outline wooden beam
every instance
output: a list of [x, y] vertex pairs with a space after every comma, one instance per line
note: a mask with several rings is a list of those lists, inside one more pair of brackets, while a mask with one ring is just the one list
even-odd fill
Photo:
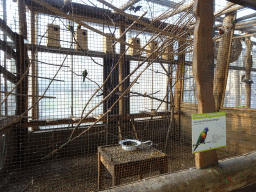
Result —
[[[3, 20], [2, 20], [4, 23], [4, 27], [2, 24], [1, 26], [3, 31], [3, 41], [7, 42], [7, 36], [11, 35], [7, 33], [8, 30], [10, 34], [13, 31], [7, 26], [6, 21], [7, 23], [7, 15], [6, 4], [6, 0], [2, 0], [3, 16]], [[7, 55], [6, 53], [4, 55], [3, 66], [6, 70], [7, 68]], [[5, 110], [4, 108], [5, 115], [8, 115], [8, 100], [5, 100], [4, 105], [5, 103]], [[5, 78], [3, 83], [4, 85], [4, 91], [7, 92], [8, 92], [7, 79]], [[0, 79], [1, 84], [0, 87], [1, 91], [2, 89], [2, 83]], [[5, 98], [7, 97], [7, 93], [5, 93]], [[13, 42], [15, 38], [15, 34], [13, 40]], [[6, 27], [6, 29], [4, 29], [2, 28]], [[2, 109], [0, 113], [1, 115], [2, 111]]]
[[248, 29], [249, 27], [249, 29], [255, 26], [256, 26], [256, 25], [255, 21], [254, 23], [252, 22], [251, 24], [243, 25], [242, 25], [235, 27], [236, 30], [247, 31], [246, 29]]
[[159, 33], [167, 36], [175, 38], [179, 40], [181, 40], [186, 42], [189, 41], [185, 38], [175, 35], [174, 35], [170, 33], [165, 30], [164, 30], [154, 27], [151, 25], [145, 22], [141, 19], [138, 19], [138, 18], [124, 12], [113, 5], [104, 0], [96, 0], [98, 1], [112, 9], [120, 14], [124, 17], [126, 17], [131, 20], [135, 21], [140, 24], [148, 28], [153, 30], [155, 33]]
[[[226, 59], [225, 57], [226, 63], [225, 74], [223, 83], [222, 94], [221, 100], [220, 107], [223, 107], [224, 106], [224, 102], [225, 98], [226, 88], [228, 80], [229, 67], [231, 54], [232, 50], [232, 41], [234, 33], [234, 29], [233, 29], [229, 32], [231, 33], [230, 38], [230, 42], [228, 48], [228, 54]], [[234, 20], [235, 19], [235, 15], [233, 15]], [[219, 109], [218, 110], [219, 112]]]
[[[127, 27], [131, 25], [134, 21], [135, 20], [130, 19], [127, 17], [117, 12], [112, 12], [111, 10], [94, 7], [78, 3], [72, 3], [73, 10], [73, 14], [78, 20], [93, 22], [113, 26], [113, 21], [112, 23], [113, 19], [117, 25], [120, 21], [125, 20], [125, 27]], [[34, 11], [38, 13], [41, 13], [49, 15], [58, 15], [58, 13], [52, 10], [47, 8], [40, 5], [40, 3], [35, 3], [34, 0], [25, 0], [26, 4], [29, 8], [29, 9]], [[72, 11], [70, 6], [66, 6], [62, 10], [62, 7], [64, 7], [64, 4], [57, 4], [48, 0], [42, 0], [41, 3], [47, 2], [50, 5], [55, 8], [56, 8], [66, 15], [70, 12]], [[156, 21], [152, 23], [151, 24], [151, 19], [145, 18], [140, 19], [145, 23], [149, 24], [154, 27], [156, 28], [163, 29], [170, 24], [164, 22]], [[137, 22], [137, 23], [131, 28], [136, 30], [139, 28], [144, 28], [145, 26]], [[152, 33], [152, 29], [147, 28], [149, 29], [145, 29], [146, 32], [148, 32]], [[127, 14], [133, 17], [138, 18], [138, 16]], [[170, 28], [173, 27], [171, 24]]]
[[249, 24], [256, 23], [256, 20], [254, 20], [256, 19], [244, 22], [237, 22], [235, 26], [237, 27], [238, 26], [248, 25]]
[[[206, 0], [208, 1], [200, 0], [196, 0], [194, 6], [194, 13], [196, 18], [196, 22], [195, 26], [194, 33], [193, 72], [194, 77], [196, 84], [197, 91], [198, 109], [198, 113], [209, 113], [215, 111], [214, 99], [213, 94], [213, 73], [214, 69], [213, 60], [213, 43], [212, 39], [213, 19], [213, 7], [214, 5], [213, 0]], [[208, 151], [195, 154], [195, 161], [197, 169], [201, 169], [218, 163], [218, 159], [217, 155], [216, 150], [212, 150]]]
[[[125, 44], [120, 43], [120, 53], [119, 58], [122, 57], [119, 63], [119, 82], [120, 82], [129, 75], [130, 71], [130, 61], [129, 56], [128, 58], [126, 54], [125, 56], [126, 50]], [[126, 97], [122, 97], [122, 98], [119, 102], [119, 114], [121, 115], [125, 115], [130, 113], [130, 106], [129, 93], [127, 93]], [[121, 22], [119, 27], [120, 33], [120, 38], [122, 38], [122, 41], [126, 41], [126, 30], [124, 25], [125, 21], [124, 21], [122, 22]], [[128, 78], [119, 88], [119, 92], [122, 94], [128, 87], [130, 84], [130, 78]]]
[[[241, 35], [233, 37], [233, 39], [242, 38], [249, 37], [256, 36], [255, 32], [254, 34], [249, 34]], [[252, 42], [251, 41], [251, 43], [252, 43]]]
[[[175, 85], [174, 102], [175, 110], [179, 110], [178, 109], [182, 101], [183, 95], [183, 87], [184, 81], [185, 63], [185, 55], [179, 55], [178, 58], [177, 68], [176, 73], [176, 77], [177, 81]], [[179, 49], [180, 51], [184, 49], [183, 44], [184, 46], [184, 42], [179, 41]]]
[[245, 61], [245, 63], [244, 65], [246, 70], [245, 71], [245, 79], [244, 77], [243, 82], [245, 82], [245, 108], [250, 108], [251, 104], [251, 82], [252, 84], [251, 78], [251, 74], [252, 58], [251, 54], [252, 50], [252, 44], [250, 38], [251, 37], [246, 37], [245, 43], [246, 43]]
[[228, 0], [228, 1], [241, 5], [249, 8], [256, 9], [256, 1], [254, 0]]
[[[40, 126], [56, 125], [67, 124], [75, 124], [79, 122], [80, 120], [80, 118], [66, 118], [62, 119], [58, 119], [40, 120], [32, 120], [27, 123], [22, 125], [23, 127]], [[109, 116], [109, 121], [116, 121], [120, 120], [124, 121], [141, 118], [154, 117], [169, 117], [171, 114], [171, 112], [157, 112], [153, 114], [151, 113], [140, 113], [125, 115], [123, 116], [118, 114]], [[88, 117], [82, 121], [82, 123], [95, 122], [97, 119], [94, 117]], [[101, 119], [102, 122], [106, 122], [107, 121], [107, 117], [105, 117]], [[178, 114], [177, 110], [174, 114]], [[1, 126], [0, 129], [1, 131]]]
[[162, 16], [161, 16], [157, 19], [161, 20], [166, 19], [170, 17], [180, 13], [186, 11], [193, 6], [194, 2], [192, 1], [190, 2], [189, 2], [186, 4], [179, 6], [176, 10], [172, 11], [174, 10], [170, 10]]
[[11, 58], [16, 59], [16, 52], [4, 41], [0, 40], [0, 50], [4, 51], [6, 55], [7, 54], [9, 57], [13, 57]]
[[[107, 54], [103, 52], [91, 51], [86, 52], [86, 53], [82, 51], [73, 49], [65, 48], [50, 47], [39, 45], [34, 45], [28, 44], [28, 50], [38, 49], [36, 50], [39, 52], [56, 53], [61, 54], [65, 54], [69, 53], [69, 55], [76, 55], [87, 56], [104, 58]], [[135, 56], [126, 55], [126, 58], [137, 61], [142, 61], [146, 59], [147, 58], [143, 56], [139, 56], [135, 55]], [[155, 60], [155, 62], [173, 64], [177, 64], [177, 60], [173, 60], [173, 61], [159, 58]], [[49, 65], [55, 65], [56, 67], [56, 64], [50, 64], [50, 62]], [[119, 56], [119, 54], [115, 54], [118, 56]], [[66, 67], [68, 66], [64, 66], [62, 67]], [[40, 62], [42, 61], [37, 61]], [[188, 63], [190, 62], [185, 62]], [[44, 63], [47, 64], [48, 64], [48, 63]]]
[[11, 30], [4, 20], [3, 21], [0, 17], [0, 29], [5, 32], [6, 32], [6, 35], [13, 41], [15, 41], [17, 36], [17, 34]]
[[166, 0], [148, 0], [146, 1], [150, 2], [164, 6], [168, 7], [173, 8], [179, 5], [180, 4], [172, 1]]
[[248, 19], [252, 19], [250, 18], [256, 17], [256, 13], [251, 13], [253, 14], [246, 15], [242, 17], [237, 18], [236, 20], [237, 22], [242, 21]]
[[[233, 34], [233, 30], [232, 30], [228, 32], [227, 32], [220, 41], [219, 44], [218, 53], [217, 57], [215, 73], [214, 78], [214, 82], [213, 89], [215, 101], [215, 109], [217, 112], [221, 108], [223, 101], [225, 93], [226, 81], [227, 80], [229, 61], [228, 62], [229, 53], [231, 50], [230, 48]], [[234, 16], [232, 15], [227, 15], [225, 19], [233, 19]]]
[[13, 83], [13, 84], [17, 84], [18, 80], [17, 82], [17, 77], [12, 73], [10, 72], [5, 68], [0, 65], [0, 73], [2, 73], [4, 77], [5, 78], [9, 81]]
[[[163, 100], [162, 100], [152, 96], [146, 94], [142, 94], [137, 92], [130, 91], [131, 95], [132, 93], [131, 97], [134, 96], [138, 96], [150, 98], [150, 99], [162, 102], [166, 104], [170, 104], [168, 105], [173, 104], [167, 101]], [[174, 106], [170, 106], [168, 107], [172, 107]]]
[[[243, 8], [245, 7], [237, 5], [233, 6], [234, 4], [227, 3], [227, 6], [221, 10], [214, 14], [215, 20], [219, 20], [217, 19], [222, 15], [231, 13]], [[217, 27], [221, 27], [223, 25], [221, 24], [214, 26], [215, 30]], [[194, 28], [194, 24], [192, 24], [189, 28], [189, 29], [193, 29]]]
[[[56, 97], [49, 96], [35, 95], [31, 95], [23, 94], [23, 95], [11, 92], [0, 91], [0, 93], [7, 93], [11, 95], [19, 95], [27, 97], [38, 97], [36, 98], [40, 97], [54, 99], [56, 99]], [[29, 117], [32, 118], [32, 117], [33, 116]], [[14, 115], [13, 117], [15, 117]]]
[[219, 17], [224, 14], [222, 13], [226, 11], [227, 11], [227, 10], [235, 5], [234, 3], [227, 3], [225, 7], [214, 14], [214, 17]]
[[[10, 128], [11, 124], [15, 124], [18, 120], [20, 122], [12, 126], [13, 136], [13, 140], [15, 140], [15, 149], [14, 147], [16, 153], [14, 157], [15, 160], [14, 165], [18, 167], [24, 167], [26, 158], [25, 149], [28, 139], [28, 129], [24, 129], [21, 125], [24, 123], [27, 123], [28, 117], [27, 119], [28, 99], [28, 76], [23, 76], [28, 68], [29, 58], [28, 60], [27, 48], [24, 43], [24, 39], [27, 38], [26, 12], [24, 0], [19, 0], [18, 2], [19, 34], [15, 40], [16, 54], [16, 65], [17, 81], [23, 80], [18, 85], [16, 89], [17, 96], [16, 97], [16, 106], [15, 115], [19, 117], [15, 118], [14, 117], [14, 121], [2, 126], [0, 127], [6, 127], [6, 126]], [[21, 117], [22, 113], [25, 117]]]
[[[240, 79], [241, 79], [240, 75], [240, 71], [236, 70], [234, 72], [233, 70], [234, 76], [234, 81], [232, 82], [234, 86], [234, 90], [235, 100], [234, 98], [235, 107], [239, 107], [237, 106], [241, 105], [241, 83]], [[238, 65], [238, 61], [236, 61], [237, 63]]]
[[[174, 96], [174, 104], [175, 110], [180, 110], [181, 104], [183, 100], [184, 75], [185, 71], [185, 54], [178, 56], [178, 60], [176, 74], [176, 80]], [[178, 118], [178, 132], [177, 134], [179, 139], [181, 132], [181, 114], [179, 114], [177, 118]], [[180, 51], [182, 51], [184, 48], [184, 42], [180, 41], [178, 42], [179, 50]]]
[[[119, 82], [123, 81], [124, 77], [125, 58], [125, 44], [120, 43], [120, 55], [121, 59], [119, 63]], [[122, 97], [119, 101], [119, 114], [122, 115], [126, 114], [125, 105], [125, 99], [127, 98]], [[123, 24], [124, 22], [125, 21], [121, 22], [120, 21], [119, 31], [121, 38], [122, 36], [122, 41], [126, 41], [126, 35], [121, 35], [125, 32], [125, 28]], [[123, 83], [119, 88], [119, 92], [122, 94], [125, 89], [125, 87]], [[121, 121], [120, 123], [119, 121], [120, 125], [118, 126], [121, 126]]]
[[140, 1], [141, 0], [128, 0], [128, 2], [123, 5], [118, 9], [122, 9], [120, 10], [124, 11], [133, 5]]
[[247, 29], [246, 32], [256, 32], [256, 28], [251, 28], [253, 29]]
[[215, 14], [215, 17], [218, 17], [225, 14], [229, 14], [244, 8], [245, 7], [240, 5], [237, 5], [233, 6], [234, 7], [228, 9], [225, 11], [224, 11], [220, 14]]
[[25, 38], [23, 39], [27, 39], [27, 28], [26, 13], [25, 0], [18, 0], [18, 5], [19, 21], [19, 27], [20, 35], [21, 35]]
[[[38, 62], [36, 61], [37, 59], [37, 50], [32, 48], [31, 55], [32, 61], [31, 59], [32, 64], [31, 68], [32, 78], [32, 95], [38, 95], [38, 77], [37, 79], [38, 73]], [[33, 11], [31, 11], [31, 43], [32, 45], [36, 45], [37, 39], [37, 23], [38, 15]], [[36, 104], [32, 109], [32, 118], [33, 120], [38, 119], [38, 104]], [[38, 98], [34, 97], [32, 97], [32, 105], [36, 102]], [[33, 131], [38, 129], [38, 127], [33, 127], [32, 129]]]

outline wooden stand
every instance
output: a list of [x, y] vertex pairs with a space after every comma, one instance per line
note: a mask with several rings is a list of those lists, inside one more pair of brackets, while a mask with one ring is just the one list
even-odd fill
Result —
[[139, 179], [142, 179], [142, 174], [159, 170], [161, 174], [168, 172], [168, 162], [166, 154], [159, 151], [158, 150], [148, 146], [143, 146], [134, 151], [124, 151], [120, 145], [116, 146], [106, 146], [98, 147], [98, 190], [102, 189], [103, 180], [104, 166], [110, 173], [112, 177], [112, 185], [115, 186], [120, 184], [121, 178], [129, 177], [137, 175]]
[[[198, 109], [198, 113], [208, 113], [215, 112], [215, 102], [213, 94], [213, 79], [214, 75], [213, 48], [212, 34], [213, 24], [213, 0], [209, 0], [205, 1], [201, 0], [196, 0], [194, 4], [194, 13], [196, 18], [196, 22], [194, 30], [194, 46], [193, 56], [193, 73], [196, 85], [197, 91]], [[218, 159], [217, 154], [215, 150], [208, 151], [195, 154], [195, 163], [197, 169], [202, 169], [218, 163]]]

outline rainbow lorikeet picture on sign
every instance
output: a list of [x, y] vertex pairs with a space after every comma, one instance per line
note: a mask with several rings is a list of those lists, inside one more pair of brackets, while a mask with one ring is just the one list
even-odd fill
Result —
[[209, 130], [207, 127], [205, 128], [204, 129], [200, 134], [196, 144], [195, 143], [194, 147], [195, 145], [194, 152], [200, 144], [205, 144], [205, 140], [207, 135], [207, 133]]

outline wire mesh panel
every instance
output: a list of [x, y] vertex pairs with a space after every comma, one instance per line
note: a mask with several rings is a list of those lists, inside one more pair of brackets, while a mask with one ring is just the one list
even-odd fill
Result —
[[[0, 92], [1, 97], [0, 120], [0, 187], [2, 191], [95, 191], [149, 177], [195, 167], [195, 159], [192, 153], [191, 115], [198, 113], [197, 100], [197, 93], [193, 71], [193, 34], [195, 19], [192, 0], [155, 1], [151, 0], [132, 1], [78, 0], [65, 1], [43, 0], [25, 0], [13, 1], [1, 0], [0, 13]], [[238, 22], [237, 27], [241, 26], [233, 14], [231, 19], [224, 23], [224, 15], [231, 5], [216, 0], [214, 31], [213, 35], [215, 59], [212, 63], [216, 79], [225, 87], [214, 102], [219, 108], [215, 111], [227, 111], [227, 147], [217, 151], [220, 160], [254, 150], [252, 141], [245, 136], [249, 132], [254, 133], [251, 127], [255, 125], [254, 120], [255, 96], [256, 91], [254, 84], [255, 79], [254, 50], [251, 46], [254, 38], [247, 34], [245, 42], [240, 39], [234, 28]], [[238, 134], [244, 135], [243, 139], [238, 138]], [[221, 54], [224, 48], [227, 55]], [[242, 12], [237, 10], [237, 16]], [[237, 39], [232, 43], [231, 38]], [[247, 52], [252, 49], [251, 55]], [[222, 66], [220, 71], [218, 65]]]

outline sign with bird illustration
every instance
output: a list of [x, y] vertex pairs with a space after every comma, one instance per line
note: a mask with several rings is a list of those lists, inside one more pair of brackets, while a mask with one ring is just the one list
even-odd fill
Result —
[[192, 153], [196, 153], [210, 150], [218, 148], [225, 147], [226, 145], [226, 113], [224, 112], [216, 112], [216, 113], [194, 114], [192, 116]]

